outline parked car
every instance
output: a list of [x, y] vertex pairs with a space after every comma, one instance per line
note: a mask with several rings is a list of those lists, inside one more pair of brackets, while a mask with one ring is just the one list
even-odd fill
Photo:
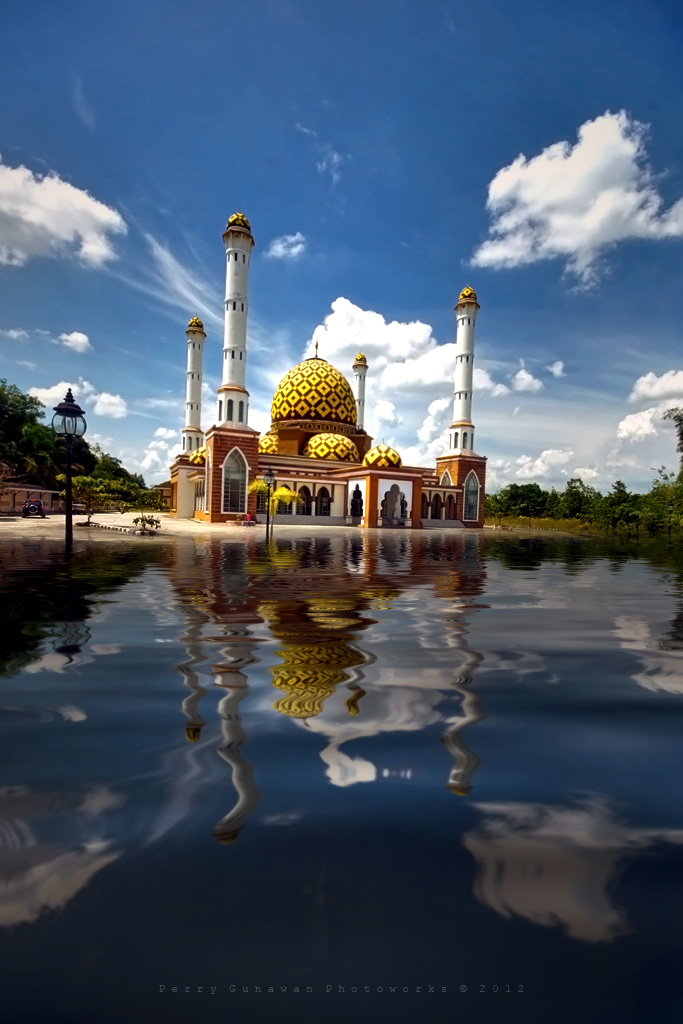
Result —
[[44, 506], [42, 501], [35, 499], [27, 499], [22, 506], [22, 517], [27, 517], [31, 515], [38, 515], [45, 518]]
[[85, 504], [79, 503], [72, 503], [72, 512], [82, 514], [86, 512], [86, 508]]

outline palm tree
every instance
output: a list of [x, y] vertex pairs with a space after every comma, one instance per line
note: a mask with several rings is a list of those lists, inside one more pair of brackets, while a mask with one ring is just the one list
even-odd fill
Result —
[[[271, 522], [273, 521], [278, 506], [281, 501], [284, 504], [301, 503], [302, 500], [297, 493], [291, 491], [286, 487], [281, 486], [275, 490], [270, 492], [269, 511]], [[264, 479], [256, 479], [248, 485], [248, 492], [267, 495], [269, 490], [268, 486]]]

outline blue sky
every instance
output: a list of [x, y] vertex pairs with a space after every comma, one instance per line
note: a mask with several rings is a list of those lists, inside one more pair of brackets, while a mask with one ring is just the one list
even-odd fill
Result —
[[407, 462], [430, 464], [450, 419], [454, 300], [466, 282], [476, 287], [481, 303], [476, 342], [475, 449], [488, 457], [491, 484], [531, 480], [559, 486], [574, 473], [604, 489], [619, 477], [635, 488], [649, 487], [653, 466], [678, 464], [671, 426], [660, 419], [662, 409], [683, 401], [679, 326], [683, 261], [683, 71], [680, 66], [683, 14], [674, 4], [514, 2], [289, 2], [119, 3], [26, 3], [5, 15], [0, 91], [5, 98], [0, 137], [0, 375], [50, 400], [63, 383], [74, 384], [88, 413], [88, 434], [152, 481], [163, 479], [183, 419], [186, 322], [198, 312], [206, 323], [204, 426], [212, 423], [220, 361], [224, 258], [221, 236], [227, 217], [240, 206], [250, 219], [257, 244], [251, 270], [248, 381], [255, 427], [267, 429], [270, 398], [280, 376], [310, 351], [315, 330], [321, 353], [346, 373], [359, 346], [369, 355], [367, 390], [374, 436], [396, 444]]

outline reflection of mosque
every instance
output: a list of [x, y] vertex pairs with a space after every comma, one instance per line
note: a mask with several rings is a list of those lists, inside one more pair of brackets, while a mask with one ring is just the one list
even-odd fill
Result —
[[[171, 579], [187, 623], [182, 638], [188, 657], [176, 666], [191, 694], [183, 700], [187, 740], [197, 742], [205, 722], [198, 708], [210, 692], [209, 679], [230, 692], [218, 705], [223, 739], [218, 753], [230, 767], [238, 801], [213, 830], [224, 841], [233, 841], [261, 800], [251, 768], [242, 751], [247, 740], [239, 708], [249, 691], [247, 676], [263, 638], [275, 638], [277, 662], [269, 669], [275, 696], [268, 702], [273, 711], [327, 739], [321, 754], [331, 784], [344, 786], [381, 777], [375, 765], [343, 749], [353, 740], [389, 732], [411, 732], [442, 723], [442, 741], [453, 761], [447, 784], [452, 793], [467, 794], [480, 759], [464, 744], [463, 732], [484, 717], [479, 696], [471, 688], [472, 675], [482, 656], [468, 648], [465, 617], [482, 591], [484, 578], [479, 536], [457, 534], [449, 544], [426, 537], [423, 544], [409, 543], [401, 534], [372, 535], [279, 541], [267, 545], [178, 545]], [[403, 677], [399, 668], [388, 672], [361, 645], [363, 632], [378, 622], [372, 612], [391, 610], [412, 587], [427, 585], [444, 603], [442, 617], [416, 621], [416, 642], [421, 666]], [[443, 565], [444, 551], [454, 567], [449, 571]], [[260, 691], [251, 694], [256, 701], [263, 698]], [[429, 647], [419, 646], [427, 635]], [[204, 663], [204, 676], [196, 670]]]

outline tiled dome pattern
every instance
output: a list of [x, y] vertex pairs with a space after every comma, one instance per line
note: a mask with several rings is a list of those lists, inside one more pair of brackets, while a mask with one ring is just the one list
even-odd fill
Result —
[[385, 444], [379, 444], [370, 449], [363, 460], [363, 465], [365, 466], [383, 469], [386, 468], [397, 468], [402, 465], [402, 461], [398, 452], [393, 448]]
[[354, 442], [344, 435], [338, 434], [321, 433], [313, 436], [306, 445], [303, 452], [306, 457], [351, 462], [360, 462], [360, 455]]
[[258, 449], [260, 454], [268, 455], [277, 454], [278, 448], [278, 440], [277, 433], [273, 431], [270, 431], [260, 437]]
[[357, 412], [355, 400], [350, 384], [339, 370], [321, 358], [311, 358], [297, 365], [282, 378], [274, 394], [270, 418], [275, 422], [298, 420], [321, 420], [356, 426]]

